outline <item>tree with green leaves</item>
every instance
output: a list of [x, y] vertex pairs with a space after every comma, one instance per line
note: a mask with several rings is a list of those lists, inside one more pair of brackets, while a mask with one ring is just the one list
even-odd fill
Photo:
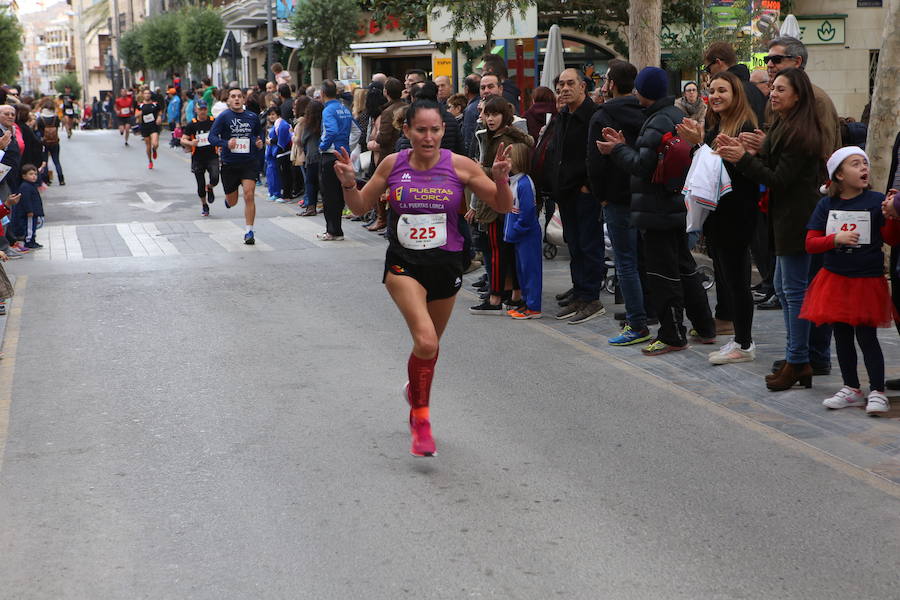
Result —
[[86, 8], [81, 12], [80, 17], [82, 24], [82, 29], [86, 37], [86, 41], [91, 41], [102, 31], [108, 27], [110, 16], [110, 2], [98, 2]]
[[55, 80], [54, 84], [54, 88], [57, 92], [62, 93], [66, 87], [70, 88], [74, 97], [79, 98], [81, 95], [82, 87], [76, 72], [67, 72]]
[[164, 13], [145, 20], [141, 27], [142, 50], [147, 67], [166, 71], [178, 70], [186, 63], [185, 57], [182, 52], [181, 39], [179, 31], [179, 21], [181, 17], [179, 13]]
[[628, 45], [625, 31], [629, 21], [628, 2], [621, 0], [538, 0], [538, 23], [540, 31], [548, 31], [551, 25], [556, 24], [562, 27], [570, 27], [596, 37], [606, 38], [613, 50], [624, 56], [628, 56]]
[[429, 0], [364, 0], [363, 8], [370, 12], [371, 19], [383, 27], [394, 18], [406, 38], [414, 39], [427, 29], [427, 16], [429, 8]]
[[205, 66], [214, 62], [217, 57], [225, 35], [225, 27], [219, 12], [208, 7], [186, 9], [181, 16], [179, 24], [179, 32], [181, 43], [181, 55], [193, 64]]
[[429, 7], [434, 17], [445, 12], [449, 14], [449, 25], [452, 30], [452, 36], [457, 37], [464, 31], [473, 31], [483, 35], [485, 52], [489, 52], [494, 44], [493, 34], [498, 24], [507, 19], [514, 17], [517, 12], [523, 19], [528, 8], [535, 4], [535, 0], [439, 0], [430, 3]]
[[120, 36], [118, 44], [119, 57], [126, 67], [133, 72], [141, 71], [147, 68], [143, 52], [143, 40], [144, 32], [142, 23], [134, 27]]
[[0, 82], [12, 83], [19, 73], [21, 68], [21, 62], [19, 58], [19, 53], [23, 46], [23, 31], [15, 15], [2, 8], [0, 12], [0, 54], [3, 58], [0, 62]]
[[292, 31], [301, 44], [301, 56], [312, 65], [323, 68], [327, 76], [334, 76], [338, 57], [350, 49], [350, 44], [356, 40], [358, 27], [363, 17], [358, 0], [305, 0], [298, 7], [290, 21]]
[[750, 0], [735, 0], [732, 7], [735, 23], [722, 18], [722, 13], [714, 11], [705, 0], [670, 0], [668, 15], [664, 12], [663, 23], [678, 23], [680, 27], [668, 29], [664, 27], [661, 35], [663, 48], [667, 49], [670, 55], [667, 61], [668, 67], [688, 71], [702, 66], [704, 53], [707, 47], [713, 42], [722, 41], [732, 44], [740, 62], [749, 60], [753, 51], [754, 39], [749, 30], [749, 24], [753, 15]]

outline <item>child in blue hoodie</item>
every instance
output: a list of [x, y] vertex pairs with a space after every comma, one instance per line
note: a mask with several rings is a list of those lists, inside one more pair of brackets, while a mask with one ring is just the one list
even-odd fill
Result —
[[267, 134], [265, 153], [265, 174], [269, 195], [268, 199], [271, 201], [280, 201], [282, 192], [280, 176], [277, 163], [277, 156], [280, 152], [278, 144], [278, 129], [277, 122], [281, 120], [278, 109], [274, 107], [270, 107], [266, 112], [266, 118], [269, 128]]
[[16, 239], [24, 239], [24, 246], [30, 249], [43, 248], [41, 244], [37, 243], [35, 238], [36, 230], [43, 225], [44, 213], [41, 197], [37, 187], [38, 169], [35, 165], [26, 164], [21, 169], [22, 181], [19, 191], [21, 197], [18, 203], [13, 208], [11, 218], [11, 230]]
[[508, 312], [513, 319], [532, 319], [541, 317], [542, 273], [542, 235], [536, 202], [535, 186], [527, 173], [529, 162], [529, 148], [524, 144], [513, 144], [510, 148], [511, 176], [509, 185], [513, 193], [513, 209], [506, 217], [504, 227], [504, 240], [515, 245], [516, 271], [526, 307]]

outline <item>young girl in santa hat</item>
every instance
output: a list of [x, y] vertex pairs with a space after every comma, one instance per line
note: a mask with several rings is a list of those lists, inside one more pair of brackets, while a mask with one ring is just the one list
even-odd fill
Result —
[[[890, 407], [884, 392], [884, 359], [877, 337], [877, 328], [890, 326], [895, 316], [883, 270], [882, 244], [900, 244], [900, 221], [884, 218], [881, 207], [885, 195], [870, 190], [868, 156], [859, 147], [845, 147], [836, 151], [826, 163], [831, 183], [827, 195], [820, 200], [807, 226], [806, 249], [808, 253], [825, 253], [824, 266], [809, 285], [799, 317], [817, 324], [832, 323], [837, 354], [844, 385], [838, 392], [822, 402], [827, 408], [835, 409], [864, 405], [868, 414], [874, 416], [887, 412]], [[862, 392], [857, 372], [857, 355], [854, 339], [861, 349], [871, 389], [867, 398]]]

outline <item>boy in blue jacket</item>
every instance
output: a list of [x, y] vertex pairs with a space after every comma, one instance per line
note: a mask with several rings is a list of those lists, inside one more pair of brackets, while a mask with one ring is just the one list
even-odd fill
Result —
[[36, 230], [43, 225], [44, 214], [41, 196], [37, 188], [38, 170], [36, 166], [31, 164], [26, 164], [21, 168], [22, 181], [19, 191], [21, 198], [18, 204], [14, 206], [11, 217], [11, 226], [13, 234], [18, 240], [24, 238], [24, 246], [30, 249], [43, 248], [41, 244], [37, 243], [35, 238]]
[[516, 269], [525, 307], [517, 310], [511, 310], [507, 313], [514, 319], [533, 319], [542, 317], [542, 235], [536, 202], [535, 186], [527, 173], [529, 162], [529, 148], [524, 144], [513, 144], [509, 149], [511, 168], [510, 188], [513, 192], [513, 209], [506, 217], [504, 225], [504, 240], [515, 245]]

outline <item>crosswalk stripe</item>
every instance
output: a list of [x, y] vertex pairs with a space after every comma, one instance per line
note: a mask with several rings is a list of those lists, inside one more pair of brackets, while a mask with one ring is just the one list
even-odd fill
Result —
[[322, 225], [305, 218], [277, 217], [268, 220], [273, 224], [318, 246], [323, 247], [359, 247], [365, 245], [357, 241], [346, 239], [341, 242], [331, 242], [319, 240], [316, 236], [322, 232]]
[[77, 237], [76, 226], [72, 225], [62, 227], [63, 239], [65, 244], [65, 248], [67, 260], [79, 260], [83, 259], [82, 247]]
[[254, 246], [248, 246], [243, 243], [244, 230], [233, 222], [225, 220], [210, 220], [195, 220], [194, 223], [200, 231], [209, 234], [210, 238], [229, 252], [240, 252], [273, 251], [274, 249], [263, 242], [257, 241]]
[[126, 244], [132, 256], [142, 256], [140, 257], [150, 256], [150, 254], [135, 234], [127, 223], [116, 224], [117, 232]]
[[[192, 230], [195, 237], [198, 232], [205, 243], [204, 251], [208, 251], [210, 244], [205, 242], [207, 238], [228, 252], [267, 252], [277, 250], [272, 245], [258, 239], [253, 247], [243, 244], [244, 229], [236, 222], [228, 220], [201, 219], [190, 222], [180, 222], [180, 226], [166, 222], [163, 234], [156, 222], [137, 222], [82, 226], [68, 225], [47, 225], [39, 230], [38, 241], [44, 245], [43, 249], [30, 252], [29, 256], [38, 261], [68, 261], [98, 258], [98, 248], [95, 244], [101, 244], [100, 255], [110, 257], [110, 242], [115, 246], [119, 257], [128, 256], [125, 251], [134, 257], [180, 256], [186, 247], [178, 246], [169, 239], [170, 235], [185, 236], [185, 226]], [[322, 223], [312, 220], [278, 216], [271, 218], [260, 219], [260, 226], [276, 225], [280, 230], [318, 247], [333, 248], [367, 246], [366, 241], [346, 239], [342, 242], [323, 242], [316, 237], [322, 230]], [[276, 246], [283, 246], [287, 242], [290, 248], [296, 248], [296, 243], [290, 244], [284, 235], [268, 229], [272, 235], [269, 241]], [[117, 235], [122, 241], [111, 239]], [[194, 231], [188, 223], [196, 227]], [[83, 237], [79, 241], [79, 231]], [[116, 233], [110, 232], [113, 227]], [[85, 248], [88, 254], [85, 258]]]
[[45, 261], [49, 261], [55, 252], [61, 254], [61, 259], [65, 260], [65, 250], [64, 239], [62, 235], [61, 226], [45, 226], [40, 231], [43, 245], [45, 246], [43, 250], [34, 253], [35, 260]]
[[179, 250], [162, 234], [154, 223], [141, 223], [145, 231], [159, 247], [162, 250], [163, 254], [167, 256], [180, 254]]

